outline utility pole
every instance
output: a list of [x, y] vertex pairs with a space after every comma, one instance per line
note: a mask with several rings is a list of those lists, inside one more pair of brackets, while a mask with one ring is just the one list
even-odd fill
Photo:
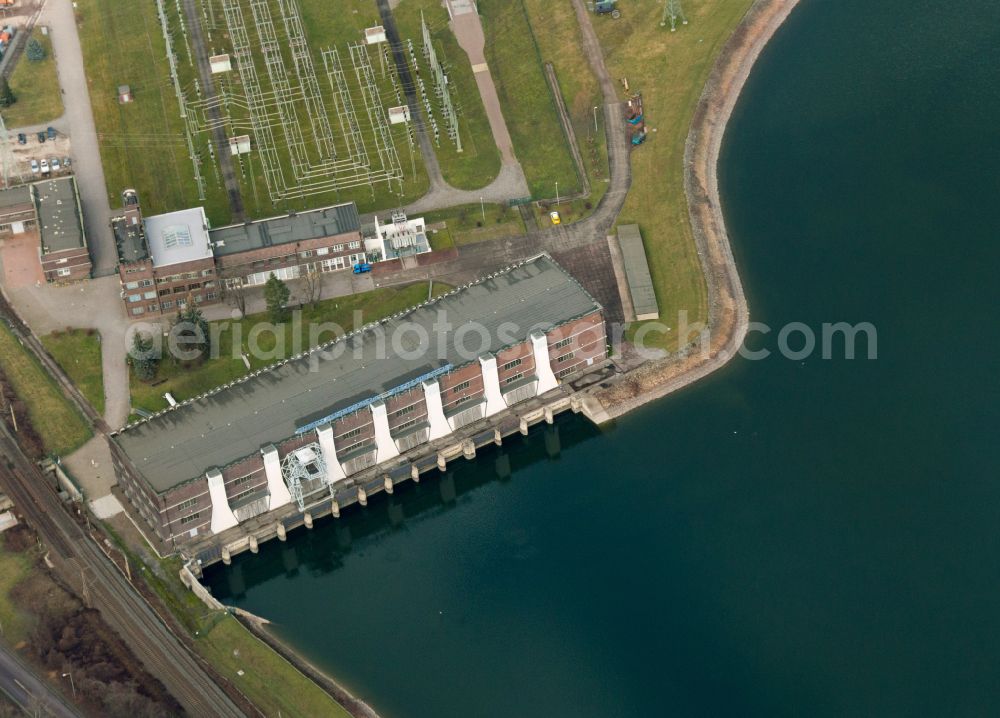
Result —
[[560, 199], [558, 185], [558, 181], [555, 182], [556, 198], [556, 205], [560, 205]]
[[664, 10], [660, 25], [662, 27], [666, 25], [668, 18], [671, 26], [671, 32], [675, 32], [677, 20], [680, 19], [683, 25], [689, 24], [683, 11], [681, 0], [664, 0]]
[[69, 672], [62, 673], [63, 678], [69, 677], [71, 685], [72, 693], [73, 693], [74, 701], [76, 700], [76, 696], [75, 685], [72, 675], [71, 671]]
[[595, 132], [595, 136], [597, 135], [598, 131], [598, 123], [597, 114], [598, 106], [594, 106], [593, 109], [594, 122]]
[[486, 221], [484, 205], [484, 200], [482, 196], [481, 196], [480, 200], [481, 204], [481, 209], [483, 224], [485, 227]]

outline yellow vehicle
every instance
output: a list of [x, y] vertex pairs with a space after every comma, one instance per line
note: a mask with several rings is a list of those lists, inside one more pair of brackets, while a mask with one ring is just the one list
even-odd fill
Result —
[[551, 211], [549, 214], [551, 221], [553, 225], [558, 225], [562, 222], [558, 211]]

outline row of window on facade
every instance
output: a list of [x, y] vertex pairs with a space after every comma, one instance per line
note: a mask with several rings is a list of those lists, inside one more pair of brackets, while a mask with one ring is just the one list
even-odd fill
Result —
[[[158, 304], [152, 304], [145, 306], [131, 307], [131, 314], [136, 316], [144, 314], [146, 312], [166, 311], [172, 309], [176, 306], [179, 309], [184, 309], [188, 306], [186, 301], [180, 300], [175, 303], [173, 300], [162, 301]], [[194, 296], [194, 302], [197, 304], [207, 301], [214, 301], [218, 295], [214, 292], [207, 292], [204, 296], [200, 295]]]
[[203, 284], [199, 283], [174, 287], [157, 291], [148, 291], [141, 294], [128, 295], [126, 300], [130, 303], [136, 303], [145, 300], [149, 300], [172, 295], [203, 290], [204, 289], [212, 289], [215, 285], [214, 281], [210, 281]]
[[265, 284], [273, 273], [281, 281], [295, 280], [301, 276], [304, 268], [306, 272], [313, 271], [330, 272], [350, 268], [359, 263], [366, 262], [366, 257], [364, 253], [357, 253], [323, 260], [317, 264], [294, 265], [272, 270], [252, 273], [241, 279], [239, 278], [227, 279], [226, 283], [230, 286], [234, 286], [240, 283], [250, 286], [257, 286]]

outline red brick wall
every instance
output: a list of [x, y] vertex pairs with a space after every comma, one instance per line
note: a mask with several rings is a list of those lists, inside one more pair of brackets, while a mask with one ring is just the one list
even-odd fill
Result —
[[422, 385], [389, 398], [386, 402], [386, 406], [390, 430], [394, 430], [402, 425], [408, 425], [415, 421], [425, 421], [427, 413]]
[[[328, 237], [305, 240], [299, 242], [276, 245], [218, 257], [217, 262], [220, 271], [227, 276], [244, 275], [296, 265], [317, 262], [339, 256], [343, 256], [365, 251], [360, 232], [355, 231]], [[321, 248], [330, 248], [326, 255], [317, 255], [315, 251]], [[361, 242], [360, 248], [348, 249], [349, 242]], [[313, 252], [309, 257], [300, 257], [301, 252]], [[343, 249], [335, 252], [332, 247], [343, 244]]]
[[[221, 301], [213, 258], [202, 259], [154, 268], [149, 260], [139, 263], [119, 266], [119, 273], [123, 288], [125, 311], [130, 318], [136, 318], [176, 313], [180, 302], [186, 301], [189, 294], [196, 305], [209, 304]], [[127, 283], [140, 282], [145, 279], [153, 279], [153, 286], [132, 289], [126, 288]], [[138, 295], [142, 298], [136, 302], [130, 302], [128, 297]], [[152, 291], [156, 293], [155, 298], [146, 298], [145, 294]], [[189, 273], [197, 273], [195, 277], [176, 277]], [[134, 308], [142, 308], [143, 312], [136, 314]]]
[[332, 424], [335, 446], [339, 457], [360, 443], [374, 443], [375, 435], [371, 412], [367, 407], [336, 420]]
[[[502, 388], [507, 379], [522, 374], [526, 376], [534, 374], [534, 360], [532, 347], [529, 341], [500, 351], [497, 356], [497, 366], [500, 383]], [[508, 364], [519, 361], [521, 362], [515, 366], [504, 368]]]
[[[475, 401], [483, 398], [484, 388], [481, 371], [480, 364], [476, 361], [439, 378], [443, 410], [447, 412], [459, 406], [458, 402], [468, 397]], [[469, 382], [469, 387], [457, 388], [467, 381]], [[471, 404], [473, 401], [466, 401], [465, 404]]]
[[[53, 252], [42, 255], [41, 260], [42, 269], [48, 282], [69, 282], [89, 278], [91, 274], [91, 261], [87, 248], [83, 247]], [[59, 270], [69, 270], [69, 274], [65, 276], [59, 276]]]
[[[557, 377], [569, 375], [605, 358], [607, 346], [606, 330], [603, 316], [598, 310], [586, 316], [548, 332], [550, 366]], [[563, 347], [559, 344], [568, 341]]]

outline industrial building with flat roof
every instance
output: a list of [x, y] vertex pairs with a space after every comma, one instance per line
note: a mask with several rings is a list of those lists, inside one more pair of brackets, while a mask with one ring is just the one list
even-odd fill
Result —
[[37, 233], [39, 245], [39, 259], [46, 282], [64, 282], [85, 279], [91, 276], [92, 264], [83, 227], [81, 211], [75, 179], [71, 176], [45, 180], [0, 191], [0, 236]]
[[135, 191], [125, 190], [123, 212], [111, 220], [118, 253], [120, 278], [127, 312], [133, 317], [171, 313], [191, 302], [198, 304], [217, 302], [222, 295], [220, 284], [262, 285], [272, 273], [282, 280], [294, 279], [309, 271], [326, 272], [348, 268], [365, 259], [357, 207], [352, 203], [211, 229], [203, 209], [199, 207], [143, 218]]
[[5, 236], [11, 234], [21, 234], [37, 226], [37, 217], [32, 190], [29, 185], [20, 185], [0, 191], [0, 236]]
[[126, 427], [111, 438], [114, 468], [126, 496], [161, 539], [176, 546], [204, 534], [216, 534], [294, 502], [300, 510], [330, 498], [337, 483], [375, 465], [389, 465], [402, 454], [555, 388], [564, 379], [606, 357], [606, 332], [601, 306], [547, 255], [542, 255], [320, 347]]

